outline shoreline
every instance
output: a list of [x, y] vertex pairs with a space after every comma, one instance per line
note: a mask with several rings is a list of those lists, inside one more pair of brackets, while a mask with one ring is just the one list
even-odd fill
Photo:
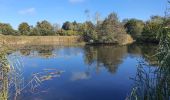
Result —
[[[134, 43], [133, 39], [128, 35], [127, 34], [125, 39], [125, 37], [121, 38], [123, 39], [121, 40], [117, 43], [93, 43], [85, 42], [81, 36], [20, 36], [4, 35], [0, 35], [0, 48], [3, 45], [15, 47], [15, 46], [26, 45], [52, 45], [65, 46], [74, 45], [72, 46], [81, 45], [126, 45]], [[123, 41], [122, 43], [118, 43], [121, 41]]]

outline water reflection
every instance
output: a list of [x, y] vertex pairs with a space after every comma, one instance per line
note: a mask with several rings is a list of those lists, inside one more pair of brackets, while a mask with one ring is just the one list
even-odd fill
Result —
[[110, 73], [114, 73], [117, 71], [119, 64], [121, 64], [125, 57], [126, 58], [128, 56], [134, 57], [139, 56], [143, 57], [146, 61], [153, 65], [156, 65], [155, 61], [156, 57], [150, 57], [152, 56], [156, 53], [157, 47], [156, 45], [152, 44], [148, 44], [144, 45], [140, 44], [131, 44], [133, 45], [125, 46], [89, 46], [79, 47], [75, 47], [67, 46], [69, 47], [57, 46], [51, 46], [53, 45], [47, 46], [28, 46], [22, 47], [25, 49], [21, 49], [19, 50], [22, 55], [27, 56], [37, 56], [47, 58], [58, 57], [58, 58], [62, 56], [62, 58], [69, 58], [69, 56], [73, 55], [77, 55], [82, 52], [85, 52], [83, 53], [84, 57], [84, 61], [86, 64], [95, 66], [97, 72], [99, 72], [99, 69], [103, 67], [107, 69]]
[[[21, 54], [25, 56], [34, 55], [35, 53], [31, 51], [36, 51], [37, 52], [39, 56], [47, 58], [53, 56], [53, 52], [54, 48], [53, 46], [49, 46], [45, 45], [47, 46], [25, 46], [19, 50]], [[37, 56], [36, 54], [35, 56]]]
[[156, 44], [132, 44], [134, 45], [129, 45], [128, 48], [128, 53], [129, 53], [133, 56], [137, 55], [143, 57], [144, 58], [146, 62], [150, 63], [152, 65], [157, 65], [157, 63], [155, 62], [157, 59], [157, 57], [153, 55], [157, 54], [156, 53], [158, 49], [158, 45]]
[[117, 69], [119, 64], [121, 64], [122, 61], [125, 56], [126, 58], [127, 52], [127, 46], [96, 46], [90, 47], [92, 46], [86, 46], [84, 50], [85, 50], [85, 61], [86, 63], [92, 65], [90, 64], [96, 63], [96, 70], [98, 70], [100, 66], [101, 67], [106, 67], [104, 68], [108, 69], [109, 72], [114, 73], [115, 73]]
[[29, 80], [25, 80], [24, 76], [23, 75], [24, 73], [23, 69], [24, 67], [21, 56], [17, 55], [14, 53], [7, 57], [6, 53], [2, 53], [1, 55], [0, 53], [0, 100], [17, 100], [19, 99], [18, 95], [20, 95], [25, 89], [30, 90], [30, 92], [34, 93], [37, 88], [38, 87], [45, 81], [47, 81], [60, 76], [64, 71], [61, 71], [57, 69], [44, 69], [40, 72], [35, 73], [31, 75]]
[[[59, 83], [66, 84], [64, 87], [61, 86], [62, 89], [59, 88], [59, 90], [64, 91], [65, 87], [74, 88], [66, 91], [80, 90], [76, 86], [84, 83], [73, 85], [73, 82], [82, 82], [86, 83], [86, 81], [93, 86], [93, 84], [97, 84], [94, 78], [94, 74], [94, 70], [98, 73], [100, 73], [101, 77], [99, 80], [105, 79], [108, 79], [108, 83], [113, 81], [112, 76], [108, 76], [105, 74], [103, 74], [103, 71], [106, 70], [106, 72], [112, 75], [118, 72], [119, 68], [124, 61], [127, 57], [133, 58], [142, 56], [147, 62], [151, 63], [153, 58], [148, 58], [147, 55], [152, 55], [156, 49], [155, 46], [150, 46], [146, 47], [136, 44], [126, 46], [86, 46], [82, 47], [62, 46], [24, 46], [19, 48], [11, 54], [7, 55], [6, 54], [1, 57], [6, 59], [0, 59], [0, 64], [4, 63], [1, 61], [6, 61], [3, 66], [10, 65], [10, 70], [5, 69], [7, 68], [1, 67], [0, 72], [1, 70], [0, 81], [0, 87], [1, 91], [0, 96], [3, 100], [7, 100], [8, 97], [11, 100], [20, 100], [22, 96], [19, 95], [24, 94], [29, 94], [31, 100], [31, 94], [37, 94], [41, 91], [48, 92], [39, 88], [39, 87], [43, 87], [43, 83], [48, 82], [55, 79], [60, 77], [64, 74], [69, 76], [69, 81], [71, 78], [71, 82], [68, 82], [66, 76], [59, 81], [55, 83], [55, 84], [62, 85]], [[40, 63], [36, 63], [37, 67], [32, 71], [32, 66], [35, 64], [34, 60]], [[71, 66], [77, 66], [74, 68], [63, 66], [68, 64]], [[62, 67], [56, 68], [51, 66], [59, 66], [62, 65]], [[50, 94], [51, 93], [55, 93], [57, 91], [51, 90]], [[25, 62], [29, 68], [25, 68]], [[118, 76], [121, 84], [122, 79]], [[44, 63], [47, 67], [42, 67]], [[109, 84], [108, 84], [108, 86], [114, 86]], [[107, 88], [113, 88], [109, 87], [103, 86]], [[110, 98], [111, 94], [107, 97]], [[94, 82], [90, 82], [91, 79]], [[51, 83], [55, 87], [54, 83]], [[94, 90], [95, 93], [98, 90]], [[50, 86], [48, 85], [45, 89]], [[100, 87], [96, 87], [97, 89]], [[75, 99], [68, 98], [74, 100]], [[112, 91], [114, 90], [109, 90]]]

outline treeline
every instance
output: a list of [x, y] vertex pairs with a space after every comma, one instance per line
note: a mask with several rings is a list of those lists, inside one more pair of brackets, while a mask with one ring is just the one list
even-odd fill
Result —
[[57, 24], [52, 25], [51, 23], [45, 20], [37, 23], [34, 27], [25, 22], [21, 23], [18, 27], [18, 30], [14, 30], [10, 24], [2, 23], [0, 23], [0, 34], [7, 35], [13, 35], [17, 36], [21, 35], [30, 36], [51, 36], [55, 35], [62, 36], [66, 36], [79, 35], [83, 36], [86, 41], [90, 42], [109, 43], [114, 43], [120, 40], [118, 39], [125, 34], [129, 34], [136, 40], [148, 42], [156, 42], [158, 41], [157, 34], [160, 30], [163, 25], [166, 24], [170, 24], [170, 20], [163, 21], [166, 20], [162, 17], [158, 16], [152, 16], [149, 20], [145, 22], [141, 20], [135, 19], [126, 19], [121, 22], [120, 23], [119, 19], [115, 13], [111, 13], [103, 20], [96, 20], [96, 22], [95, 23], [91, 21], [87, 21], [83, 23], [77, 23], [76, 21], [72, 22], [66, 21], [68, 22], [63, 23], [62, 27], [61, 27]]
[[170, 18], [166, 18], [166, 20], [164, 17], [158, 16], [151, 16], [151, 18], [147, 21], [145, 22], [141, 20], [135, 19], [127, 19], [123, 20], [124, 26], [126, 30], [127, 33], [131, 35], [134, 39], [140, 42], [147, 42], [158, 43], [159, 41], [159, 37], [161, 32], [163, 28], [163, 27], [170, 28]]
[[13, 35], [18, 36], [22, 35], [29, 36], [46, 36], [59, 35], [63, 36], [64, 35], [68, 36], [73, 35], [81, 35], [81, 31], [80, 30], [83, 26], [83, 24], [75, 22], [71, 23], [72, 22], [65, 22], [62, 27], [62, 28], [57, 24], [52, 25], [51, 23], [45, 20], [44, 21], [38, 22], [37, 23], [35, 27], [34, 27], [30, 25], [26, 22], [21, 23], [18, 27], [18, 30], [14, 30], [10, 24], [2, 23], [0, 23], [0, 34], [7, 35]]
[[120, 34], [126, 34], [126, 32], [124, 28], [122, 23], [119, 20], [116, 14], [115, 13], [111, 13], [105, 19], [101, 21], [97, 20], [95, 24], [91, 21], [87, 21], [83, 23], [77, 23], [76, 21], [72, 22], [66, 21], [68, 22], [63, 23], [62, 27], [60, 27], [57, 25], [53, 25], [47, 21], [45, 20], [37, 23], [34, 27], [25, 22], [21, 23], [18, 27], [18, 30], [14, 30], [10, 24], [8, 24], [0, 23], [0, 34], [7, 35], [13, 35], [20, 36], [18, 35], [35, 36], [41, 36], [56, 35], [65, 36], [78, 35], [82, 35], [80, 36], [84, 37], [85, 41], [91, 42], [110, 43], [114, 43], [118, 41], [118, 36], [120, 36]]

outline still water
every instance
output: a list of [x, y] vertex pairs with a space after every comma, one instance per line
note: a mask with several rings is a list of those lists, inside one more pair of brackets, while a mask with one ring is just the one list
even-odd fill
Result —
[[135, 77], [137, 67], [139, 59], [144, 59], [146, 62], [151, 63], [153, 59], [149, 59], [146, 57], [153, 55], [156, 49], [156, 46], [150, 45], [139, 45], [134, 44], [126, 46], [26, 46], [22, 47], [8, 55], [11, 66], [12, 64], [16, 72], [12, 72], [11, 77], [15, 77], [8, 81], [13, 80], [9, 86], [8, 97], [12, 100], [125, 100], [131, 91], [133, 85], [133, 81], [131, 78]]

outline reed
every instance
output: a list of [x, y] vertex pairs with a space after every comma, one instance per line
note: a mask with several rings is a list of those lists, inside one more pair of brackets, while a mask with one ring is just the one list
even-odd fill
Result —
[[9, 45], [22, 45], [26, 44], [33, 45], [37, 44], [41, 45], [39, 44], [46, 45], [53, 45], [68, 44], [76, 44], [84, 41], [83, 40], [80, 36], [0, 36], [0, 46], [4, 44]]
[[[136, 75], [133, 79], [135, 83], [133, 88], [132, 91], [127, 98], [127, 100], [169, 100], [170, 98], [170, 59], [170, 38], [168, 34], [170, 34], [170, 28], [166, 26], [163, 23], [161, 30], [157, 33], [159, 33], [158, 35], [160, 39], [159, 47], [158, 48], [157, 53], [153, 56], [151, 57], [155, 57], [155, 55], [158, 59], [156, 61], [158, 65], [157, 66], [159, 67], [151, 67], [150, 64], [149, 64], [144, 61], [140, 60], [138, 66]], [[166, 18], [170, 18], [165, 16], [165, 20], [167, 20]]]

